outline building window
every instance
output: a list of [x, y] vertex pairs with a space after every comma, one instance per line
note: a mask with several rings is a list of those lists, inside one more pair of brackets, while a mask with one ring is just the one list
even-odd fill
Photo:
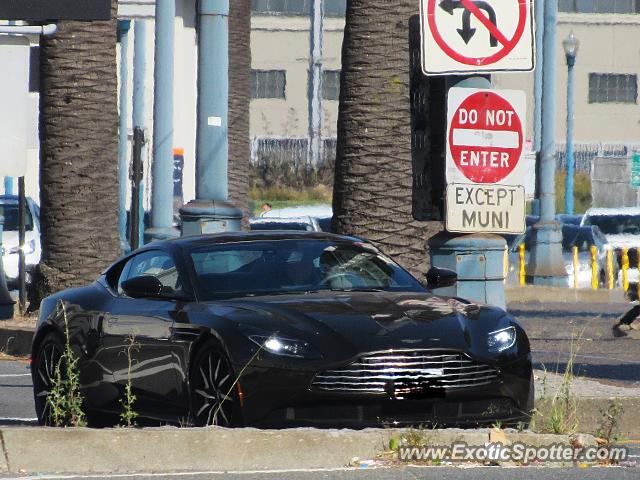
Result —
[[323, 71], [322, 98], [326, 100], [339, 100], [340, 88], [340, 70], [336, 71]]
[[559, 10], [563, 12], [582, 13], [624, 13], [628, 14], [633, 13], [640, 13], [640, 0], [559, 0]]
[[324, 10], [325, 16], [332, 17], [344, 17], [346, 12], [346, 0], [325, 0], [324, 5]]
[[633, 104], [637, 103], [637, 75], [621, 74], [605, 74], [589, 73], [589, 103], [628, 103]]
[[[311, 4], [314, 0], [252, 0], [252, 12], [258, 14], [266, 14], [304, 16], [309, 15], [311, 11]], [[324, 0], [324, 8], [325, 16], [332, 17], [344, 17], [346, 9], [346, 0]]]
[[271, 98], [280, 99], [285, 99], [286, 73], [284, 70], [252, 70], [252, 98], [257, 99]]

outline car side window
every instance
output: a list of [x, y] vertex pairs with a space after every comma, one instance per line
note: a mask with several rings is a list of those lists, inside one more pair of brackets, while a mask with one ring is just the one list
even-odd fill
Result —
[[144, 252], [131, 258], [123, 270], [118, 282], [118, 290], [119, 294], [123, 294], [121, 283], [131, 278], [139, 276], [154, 276], [162, 283], [164, 293], [170, 294], [178, 291], [182, 291], [183, 285], [180, 279], [175, 263], [169, 254], [161, 251], [150, 251]]

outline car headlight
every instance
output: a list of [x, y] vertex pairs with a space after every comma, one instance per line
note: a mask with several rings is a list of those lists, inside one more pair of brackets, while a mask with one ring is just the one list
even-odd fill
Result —
[[268, 337], [264, 336], [253, 335], [249, 337], [249, 339], [265, 350], [273, 354], [277, 355], [309, 359], [320, 358], [319, 353], [315, 352], [309, 343], [299, 340], [281, 337], [273, 335]]
[[515, 327], [511, 326], [500, 330], [489, 333], [488, 338], [488, 347], [489, 351], [493, 353], [497, 353], [501, 352], [510, 348], [515, 344], [516, 338], [516, 332]]

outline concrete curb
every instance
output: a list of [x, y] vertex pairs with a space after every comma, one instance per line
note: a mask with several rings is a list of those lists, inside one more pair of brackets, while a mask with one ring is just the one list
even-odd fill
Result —
[[573, 289], [566, 287], [553, 287], [530, 285], [523, 287], [506, 287], [505, 292], [506, 302], [533, 302], [542, 303], [549, 302], [572, 303], [623, 303], [627, 304], [631, 307], [630, 301], [626, 299], [622, 289], [606, 290]]
[[[372, 459], [385, 450], [391, 437], [400, 435], [404, 430], [382, 429], [369, 429], [360, 431], [303, 429], [273, 430], [209, 428], [195, 429], [161, 428], [153, 429], [102, 429], [7, 428], [0, 431], [4, 453], [0, 458], [0, 472], [19, 473], [72, 473], [81, 474], [188, 471], [255, 471], [271, 469], [283, 469], [338, 468], [348, 466], [353, 458]], [[424, 431], [431, 445], [451, 445], [455, 440], [476, 446], [484, 445], [490, 441], [490, 429], [470, 430], [451, 429]], [[557, 435], [539, 435], [526, 432], [506, 431], [506, 441], [512, 442], [518, 441], [535, 446], [569, 443], [569, 437]], [[583, 436], [582, 441], [587, 445], [593, 445], [595, 440], [590, 436]]]
[[16, 356], [28, 356], [31, 352], [31, 345], [34, 333], [34, 329], [22, 328], [3, 328], [1, 321], [0, 324], [0, 352]]

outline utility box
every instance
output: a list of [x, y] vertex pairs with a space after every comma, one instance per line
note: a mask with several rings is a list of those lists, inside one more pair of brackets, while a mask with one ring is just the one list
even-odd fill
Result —
[[442, 232], [428, 240], [428, 246], [431, 256], [431, 266], [448, 269], [456, 272], [459, 280], [455, 286], [436, 290], [435, 293], [463, 298], [499, 307], [505, 309], [506, 305], [504, 290], [506, 241], [502, 236], [491, 234], [474, 234], [464, 235]]
[[187, 236], [228, 232], [241, 230], [241, 221], [243, 216], [243, 212], [228, 202], [215, 200], [194, 200], [180, 209], [180, 214], [182, 222], [181, 232], [182, 236]]

